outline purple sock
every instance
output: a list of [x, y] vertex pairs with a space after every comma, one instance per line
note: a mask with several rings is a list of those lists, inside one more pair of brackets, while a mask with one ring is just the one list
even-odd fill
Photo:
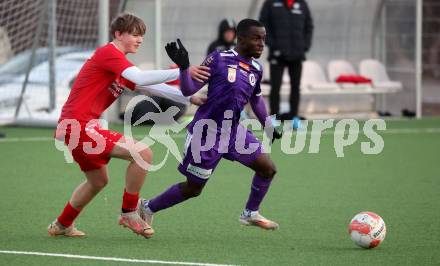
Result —
[[272, 180], [272, 178], [264, 178], [257, 175], [255, 175], [252, 182], [251, 192], [250, 193], [249, 198], [246, 205], [246, 209], [252, 211], [256, 211], [258, 210], [261, 203], [268, 190]]
[[149, 201], [148, 206], [149, 207], [151, 211], [156, 212], [170, 207], [182, 202], [186, 200], [182, 194], [179, 187], [179, 184], [174, 184], [161, 194]]

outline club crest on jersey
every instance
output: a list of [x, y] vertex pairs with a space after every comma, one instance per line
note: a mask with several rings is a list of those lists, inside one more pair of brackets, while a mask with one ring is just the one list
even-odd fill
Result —
[[249, 76], [249, 83], [252, 84], [250, 85], [254, 87], [256, 83], [256, 78], [254, 74], [252, 72]]
[[236, 69], [228, 67], [228, 80], [231, 84], [232, 83], [236, 81]]

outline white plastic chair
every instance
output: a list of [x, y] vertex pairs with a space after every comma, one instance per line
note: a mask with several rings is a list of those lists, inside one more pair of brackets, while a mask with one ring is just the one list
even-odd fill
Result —
[[360, 62], [359, 66], [360, 74], [372, 80], [375, 88], [381, 89], [398, 90], [402, 89], [402, 83], [398, 81], [391, 81], [386, 71], [385, 67], [382, 63], [377, 60], [371, 59], [365, 59]]
[[341, 75], [355, 75], [357, 74], [352, 64], [347, 61], [343, 60], [333, 60], [329, 62], [328, 67], [328, 74], [329, 80], [335, 82], [337, 78]]
[[[331, 82], [335, 82], [338, 77], [342, 75], [357, 75], [357, 73], [355, 69], [352, 64], [347, 61], [343, 60], [333, 60], [329, 62], [328, 67], [328, 73], [329, 79]], [[340, 83], [341, 87], [347, 89], [371, 89], [371, 85], [370, 84], [366, 84], [344, 83]]]
[[314, 90], [318, 91], [323, 90], [336, 90], [341, 89], [339, 85], [333, 82], [329, 82], [326, 77], [325, 73], [322, 67], [319, 63], [315, 61], [308, 60], [304, 62], [303, 61], [303, 65], [301, 79], [301, 89], [306, 90]]

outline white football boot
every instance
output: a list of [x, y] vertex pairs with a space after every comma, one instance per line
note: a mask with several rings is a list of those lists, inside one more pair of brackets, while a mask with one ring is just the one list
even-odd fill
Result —
[[254, 211], [244, 210], [240, 216], [239, 221], [241, 223], [245, 225], [254, 226], [260, 227], [260, 228], [268, 230], [274, 230], [278, 229], [279, 225], [275, 222], [268, 219], [261, 215], [258, 211]]

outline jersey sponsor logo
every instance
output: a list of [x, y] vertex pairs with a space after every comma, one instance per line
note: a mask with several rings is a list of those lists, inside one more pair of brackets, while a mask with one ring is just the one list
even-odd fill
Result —
[[273, 7], [283, 7], [283, 3], [278, 2], [274, 2], [273, 5]]
[[248, 76], [248, 72], [242, 69], [240, 69], [240, 73], [241, 73], [245, 76], [247, 77]]
[[256, 83], [256, 78], [254, 74], [252, 72], [249, 76], [249, 83], [252, 84], [250, 85], [254, 87]]
[[215, 57], [211, 56], [207, 58], [206, 58], [204, 62], [201, 64], [207, 66], [211, 64], [214, 60], [214, 58]]
[[200, 178], [204, 179], [208, 179], [212, 173], [212, 169], [205, 169], [195, 166], [191, 164], [188, 164], [187, 169], [188, 172]]
[[247, 71], [251, 70], [250, 69], [250, 66], [248, 64], [241, 62], [239, 62], [239, 66]]
[[293, 7], [295, 9], [299, 9], [300, 7], [300, 2], [299, 4], [298, 2], [294, 4]]
[[234, 56], [234, 54], [226, 53], [220, 53], [220, 56], [225, 57], [229, 57]]
[[122, 93], [124, 91], [125, 87], [119, 83], [120, 82], [114, 81], [108, 88], [109, 90], [115, 98], [119, 97]]
[[228, 66], [228, 76], [227, 78], [230, 83], [232, 83], [236, 81], [236, 69], [232, 68], [229, 68]]

